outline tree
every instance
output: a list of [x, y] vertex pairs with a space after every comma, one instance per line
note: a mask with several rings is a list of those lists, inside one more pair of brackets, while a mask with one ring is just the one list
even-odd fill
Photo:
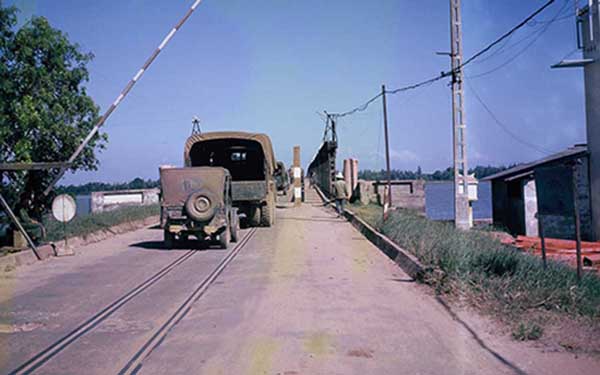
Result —
[[[93, 58], [93, 54], [81, 52], [79, 45], [71, 43], [63, 32], [53, 28], [44, 17], [34, 17], [16, 31], [16, 7], [3, 7], [0, 1], [0, 162], [47, 162], [66, 161], [87, 135], [98, 119], [98, 108], [87, 93], [85, 83], [90, 79], [86, 66]], [[5, 173], [1, 176], [1, 192], [7, 196], [17, 210], [26, 209], [30, 215], [39, 219], [50, 201], [42, 194], [58, 171], [31, 172]], [[73, 172], [77, 170], [95, 170], [98, 165], [96, 151], [104, 148], [107, 140], [106, 134], [100, 133], [95, 136], [70, 168]]]

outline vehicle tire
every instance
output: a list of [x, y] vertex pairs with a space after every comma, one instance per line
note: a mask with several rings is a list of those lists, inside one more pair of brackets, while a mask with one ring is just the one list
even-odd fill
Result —
[[239, 234], [240, 228], [239, 218], [236, 211], [232, 211], [232, 216], [230, 220], [231, 236], [231, 242], [238, 242], [239, 238]]
[[261, 207], [261, 225], [265, 227], [271, 227], [275, 222], [275, 201], [273, 195], [269, 193], [266, 204]]
[[191, 220], [200, 221], [208, 221], [215, 215], [217, 203], [216, 197], [209, 191], [196, 191], [189, 195], [185, 203], [185, 210]]
[[167, 218], [167, 210], [163, 207], [161, 205], [160, 212], [160, 228], [164, 228], [166, 224]]
[[259, 207], [253, 206], [251, 207], [250, 207], [248, 211], [247, 222], [250, 227], [255, 227], [260, 225], [261, 221], [261, 210]]
[[164, 247], [167, 249], [171, 249], [174, 247], [175, 243], [175, 235], [167, 230], [165, 228], [164, 233]]
[[219, 244], [222, 250], [223, 249], [227, 249], [228, 246], [231, 238], [231, 234], [229, 226], [227, 226], [224, 231], [219, 234]]

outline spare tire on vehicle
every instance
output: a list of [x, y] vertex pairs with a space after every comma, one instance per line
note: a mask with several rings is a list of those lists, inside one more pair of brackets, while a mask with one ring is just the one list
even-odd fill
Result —
[[197, 221], [208, 221], [214, 217], [216, 210], [216, 206], [218, 201], [214, 195], [209, 191], [198, 191], [189, 195], [185, 203], [185, 209], [190, 219]]

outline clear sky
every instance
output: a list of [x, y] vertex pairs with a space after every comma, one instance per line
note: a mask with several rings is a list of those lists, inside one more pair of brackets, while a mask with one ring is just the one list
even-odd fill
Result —
[[[157, 178], [159, 164], [182, 164], [183, 143], [190, 132], [192, 116], [200, 117], [203, 130], [240, 130], [265, 132], [271, 136], [277, 157], [289, 165], [294, 144], [301, 145], [303, 165], [307, 164], [321, 142], [324, 126], [316, 111], [343, 112], [363, 103], [378, 93], [383, 82], [391, 89], [432, 77], [450, 66], [448, 56], [435, 56], [436, 51], [449, 51], [449, 6], [447, 0], [301, 0], [205, 0], [102, 129], [109, 134], [109, 146], [100, 156], [101, 163], [98, 172], [67, 174], [62, 183], [129, 181], [135, 177]], [[585, 119], [583, 95], [583, 72], [578, 69], [550, 70], [550, 66], [572, 52], [570, 58], [577, 58], [573, 0], [559, 0], [537, 19], [546, 22], [563, 9], [560, 19], [552, 24], [538, 22], [527, 25], [504, 45], [505, 49], [486, 56], [466, 69], [467, 80], [507, 129], [528, 145], [518, 142], [494, 122], [468, 89], [466, 93], [467, 131], [470, 165], [497, 165], [528, 161], [545, 156], [541, 151], [556, 151], [585, 141]], [[191, 4], [192, 0], [110, 0], [94, 1], [67, 0], [9, 0], [4, 3], [21, 7], [21, 23], [33, 14], [47, 17], [52, 25], [66, 32], [70, 39], [96, 55], [90, 67], [89, 93], [103, 110], [108, 106]], [[388, 97], [392, 167], [415, 170], [420, 165], [425, 172], [451, 165], [451, 95], [445, 80], [426, 88]], [[547, 0], [464, 0], [463, 5], [464, 54], [466, 58], [522, 20]], [[340, 158], [358, 157], [360, 168], [384, 168], [381, 103], [377, 101], [366, 111], [339, 121]]]

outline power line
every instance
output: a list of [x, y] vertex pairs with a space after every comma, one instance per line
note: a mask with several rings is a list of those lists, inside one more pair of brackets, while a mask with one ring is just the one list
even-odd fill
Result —
[[467, 81], [467, 85], [472, 93], [476, 99], [481, 105], [493, 120], [493, 122], [499, 126], [502, 130], [512, 138], [518, 142], [542, 154], [547, 155], [553, 154], [554, 152], [545, 149], [527, 141], [522, 139], [510, 130], [505, 124], [501, 122], [489, 107], [478, 94], [472, 85]]
[[[448, 72], [443, 72], [439, 75], [415, 84], [413, 84], [392, 90], [387, 90], [386, 93], [395, 94], [419, 88], [431, 84], [444, 78], [453, 75], [464, 67], [480, 57], [502, 42], [524, 26], [556, 1], [557, 0], [550, 0], [531, 14], [518, 24], [469, 58], [464, 62], [454, 69]], [[337, 118], [345, 117], [355, 113], [365, 111], [369, 105], [383, 95], [383, 93], [379, 93], [363, 104], [349, 111], [341, 113], [332, 113], [331, 116]]]
[[457, 70], [458, 70], [466, 66], [473, 61], [490, 50], [495, 46], [502, 42], [505, 39], [524, 26], [547, 8], [557, 0], [550, 0], [514, 27], [490, 44], [472, 56], [460, 65]]
[[508, 48], [511, 48], [532, 37], [534, 38], [515, 54], [499, 65], [494, 68], [482, 73], [471, 76], [466, 77], [470, 79], [475, 79], [483, 77], [493, 73], [497, 71], [510, 64], [528, 50], [549, 28], [558, 18], [564, 11], [570, 0], [566, 0], [563, 6], [551, 20], [546, 22], [544, 26], [539, 30], [533, 33], [528, 36], [523, 38]]

